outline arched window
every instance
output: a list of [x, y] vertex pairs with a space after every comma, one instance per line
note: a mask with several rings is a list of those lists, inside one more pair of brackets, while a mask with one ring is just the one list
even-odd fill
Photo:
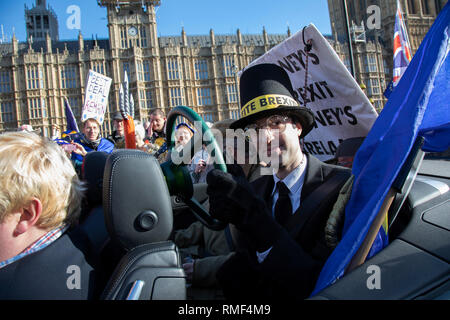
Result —
[[409, 0], [407, 1], [408, 3], [408, 13], [411, 14], [415, 14], [417, 13], [417, 9], [415, 5], [415, 0]]
[[431, 13], [430, 9], [429, 0], [422, 0], [422, 13], [425, 15], [430, 15]]

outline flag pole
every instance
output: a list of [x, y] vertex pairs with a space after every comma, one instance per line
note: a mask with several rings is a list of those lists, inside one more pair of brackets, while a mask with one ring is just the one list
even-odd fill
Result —
[[[382, 205], [366, 235], [365, 239], [349, 263], [349, 264], [345, 272], [346, 274], [365, 262], [367, 256], [374, 242], [376, 236], [384, 222], [386, 221], [388, 213], [397, 194], [401, 197], [395, 201], [393, 216], [391, 219], [390, 226], [397, 216], [399, 208], [402, 205], [408, 194], [414, 181], [424, 156], [424, 152], [421, 149], [425, 141], [423, 137], [418, 136], [413, 145], [408, 156], [392, 184], [384, 200]], [[385, 228], [386, 234], [388, 231], [387, 222]]]
[[385, 220], [387, 214], [397, 192], [392, 188], [390, 188], [379, 211], [372, 224], [363, 242], [354, 256], [351, 260], [345, 272], [346, 273], [350, 272], [365, 262], [367, 256], [382, 225]]
[[343, 0], [344, 17], [345, 21], [347, 34], [349, 51], [349, 55], [351, 72], [352, 76], [356, 79], [355, 74], [355, 68], [353, 54], [352, 41], [350, 31], [349, 20], [347, 6], [347, 1], [345, 0]]

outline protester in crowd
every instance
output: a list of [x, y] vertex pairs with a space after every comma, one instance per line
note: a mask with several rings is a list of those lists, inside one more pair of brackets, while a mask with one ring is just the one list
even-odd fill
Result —
[[295, 94], [288, 75], [283, 68], [273, 64], [258, 64], [245, 70], [240, 79], [241, 118], [232, 124], [233, 129], [244, 128], [257, 131], [258, 137], [256, 143], [259, 152], [264, 143], [267, 148], [273, 170], [273, 175], [265, 175], [249, 184], [240, 170], [229, 170], [232, 174], [213, 169], [207, 176], [210, 214], [215, 218], [228, 223], [232, 223], [247, 241], [246, 245], [239, 243], [237, 253], [225, 262], [218, 272], [217, 276], [227, 298], [248, 298], [283, 299], [306, 298], [312, 291], [321, 269], [332, 250], [325, 245], [324, 231], [326, 222], [338, 195], [340, 189], [350, 175], [350, 169], [326, 164], [310, 155], [304, 155], [301, 149], [299, 140], [305, 137], [314, 126], [314, 115], [308, 108], [300, 106], [294, 98]]
[[146, 140], [147, 138], [151, 145], [150, 152], [161, 162], [165, 161], [168, 152], [167, 148], [165, 130], [166, 121], [166, 117], [164, 113], [161, 109], [156, 109], [151, 112], [150, 117], [150, 126], [148, 127]]
[[147, 131], [147, 137], [152, 144], [157, 144], [161, 146], [166, 140], [165, 129], [166, 121], [166, 117], [164, 112], [160, 109], [156, 109], [151, 112], [150, 117], [150, 125]]
[[84, 156], [89, 152], [94, 151], [103, 151], [109, 153], [111, 153], [114, 147], [113, 143], [107, 139], [101, 137], [100, 132], [100, 125], [96, 119], [90, 118], [83, 122], [82, 132], [82, 136], [78, 139], [76, 139], [72, 142], [77, 145], [77, 149], [73, 153], [73, 157], [81, 161]]
[[[188, 168], [191, 174], [191, 177], [194, 184], [199, 183], [206, 183], [206, 176], [209, 171], [214, 167], [210, 163], [210, 156], [207, 150], [207, 146], [204, 142], [201, 149], [195, 153]], [[212, 128], [213, 124], [209, 122], [205, 122], [208, 128]]]
[[146, 140], [144, 140], [145, 134], [145, 130], [143, 126], [139, 120], [135, 120], [135, 129], [136, 143], [136, 147], [137, 149], [148, 153], [151, 148], [151, 147], [150, 143]]
[[232, 119], [227, 119], [213, 123], [211, 128], [216, 139], [220, 143], [220, 138], [222, 138], [224, 157], [227, 164], [236, 164], [240, 165], [248, 181], [252, 181], [261, 176], [261, 167], [267, 166], [261, 161], [260, 161], [255, 149], [254, 145], [250, 143], [249, 138], [242, 130], [231, 130], [230, 125], [235, 121]]
[[194, 184], [199, 183], [206, 183], [206, 178], [207, 174], [213, 167], [213, 165], [209, 163], [210, 156], [207, 150], [207, 146], [203, 142], [201, 150], [197, 151], [194, 155], [188, 168], [191, 174], [192, 181]]
[[144, 128], [146, 133], [145, 138], [147, 138], [147, 133], [150, 127], [151, 123], [150, 121], [145, 121], [143, 125]]
[[335, 157], [336, 164], [345, 167], [352, 168], [353, 162], [355, 156], [357, 151], [364, 141], [365, 137], [356, 137], [354, 138], [350, 138], [343, 141], [339, 145], [336, 152]]
[[79, 176], [81, 176], [81, 168], [84, 156], [89, 152], [94, 151], [103, 151], [107, 153], [111, 153], [114, 148], [114, 144], [106, 138], [102, 138], [100, 134], [100, 125], [97, 120], [92, 118], [89, 118], [83, 122], [82, 129], [82, 134], [77, 136], [71, 143], [75, 145], [76, 149], [71, 152], [71, 159], [74, 166]]
[[[175, 243], [179, 249], [187, 279], [191, 285], [188, 289], [188, 297], [194, 299], [222, 299], [223, 295], [217, 282], [216, 275], [217, 271], [220, 267], [233, 253], [234, 247], [230, 229], [228, 225], [223, 231], [215, 231], [206, 227], [200, 222], [194, 222], [187, 229], [176, 230], [173, 238]], [[224, 159], [228, 159], [227, 164], [232, 165], [238, 163], [238, 152], [244, 152], [243, 162], [238, 164], [244, 168], [247, 179], [252, 181], [259, 177], [256, 162], [253, 164], [249, 163], [249, 158], [248, 153], [249, 149], [244, 135], [239, 134], [226, 138], [226, 132], [233, 120], [230, 119], [217, 122], [212, 125], [211, 129], [215, 138], [219, 145], [223, 147]], [[245, 150], [237, 150], [237, 146], [246, 146]], [[210, 209], [208, 200], [204, 205], [205, 209]]]
[[176, 126], [175, 137], [175, 149], [179, 151], [180, 151], [183, 146], [187, 144], [194, 134], [194, 129], [186, 123], [182, 122]]
[[32, 133], [18, 132], [9, 132], [0, 135], [0, 185], [8, 186], [0, 189], [0, 299], [94, 299], [96, 279], [96, 273], [85, 258], [84, 243], [77, 231], [70, 228], [78, 220], [83, 190], [82, 186], [70, 161], [59, 146], [50, 140]]
[[109, 140], [114, 144], [114, 148], [118, 149], [122, 149], [125, 148], [125, 139], [124, 124], [124, 120], [121, 113], [117, 111], [114, 115], [113, 120], [114, 132], [106, 138]]

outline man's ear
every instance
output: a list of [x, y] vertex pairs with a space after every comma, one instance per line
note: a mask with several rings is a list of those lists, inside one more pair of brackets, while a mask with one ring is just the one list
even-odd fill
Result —
[[300, 122], [296, 122], [295, 125], [296, 130], [297, 128], [297, 132], [298, 136], [300, 136], [302, 132], [302, 124], [301, 126]]
[[42, 204], [40, 200], [36, 198], [32, 198], [26, 206], [22, 207], [22, 211], [19, 220], [15, 229], [15, 235], [19, 235], [24, 233], [28, 231], [32, 226], [36, 225], [41, 215], [42, 211]]

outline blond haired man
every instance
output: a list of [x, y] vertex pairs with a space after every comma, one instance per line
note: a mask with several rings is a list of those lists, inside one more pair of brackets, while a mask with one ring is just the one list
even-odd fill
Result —
[[70, 161], [59, 146], [50, 140], [32, 133], [16, 132], [0, 134], [0, 289], [0, 299], [85, 299], [93, 297], [94, 272], [92, 267], [88, 264], [82, 251], [83, 244], [80, 240], [80, 235], [69, 231], [69, 227], [77, 221], [80, 211], [83, 188]]

